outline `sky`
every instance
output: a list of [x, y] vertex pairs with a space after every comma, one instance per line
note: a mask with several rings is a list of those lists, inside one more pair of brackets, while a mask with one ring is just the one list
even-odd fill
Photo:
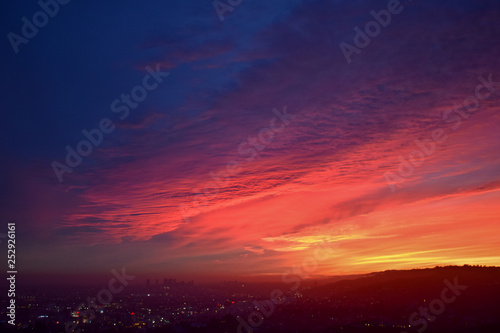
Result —
[[188, 1], [68, 1], [46, 7], [50, 15], [43, 14], [37, 1], [3, 1], [0, 8], [3, 35], [0, 88], [2, 99], [0, 186], [0, 218], [5, 236], [8, 221], [16, 221], [17, 265], [24, 278], [74, 280], [110, 274], [110, 270], [125, 267], [128, 273], [141, 277], [170, 277], [200, 281], [224, 279], [252, 280], [279, 279], [291, 269], [308, 267], [308, 276], [313, 277], [451, 265], [500, 265], [500, 205], [500, 130], [499, 1], [364, 0]]

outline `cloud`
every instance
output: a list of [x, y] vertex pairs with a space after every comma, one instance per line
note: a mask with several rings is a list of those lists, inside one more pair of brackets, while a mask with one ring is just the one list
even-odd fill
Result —
[[[145, 38], [139, 47], [150, 55], [134, 61], [134, 69], [158, 63], [173, 71], [167, 86], [146, 102], [128, 122], [118, 124], [115, 134], [57, 189], [40, 181], [21, 183], [22, 189], [9, 188], [17, 198], [31, 191], [46, 193], [54, 202], [36, 194], [31, 217], [39, 214], [44, 225], [50, 225], [50, 236], [64, 236], [64, 243], [93, 245], [93, 255], [103, 254], [105, 248], [120, 256], [130, 255], [137, 269], [170, 267], [180, 272], [203, 270], [217, 275], [213, 262], [233, 273], [273, 274], [312, 253], [314, 246], [322, 242], [339, 246], [332, 260], [321, 264], [322, 273], [334, 273], [351, 269], [367, 271], [381, 267], [404, 267], [404, 259], [415, 266], [455, 261], [471, 257], [469, 250], [475, 249], [477, 258], [490, 258], [486, 252], [498, 248], [487, 235], [499, 229], [491, 222], [499, 217], [493, 202], [498, 196], [498, 92], [481, 105], [481, 109], [454, 131], [443, 119], [443, 113], [474, 92], [479, 74], [498, 73], [498, 4], [488, 1], [482, 6], [455, 1], [410, 3], [348, 66], [338, 46], [341, 41], [353, 41], [354, 27], [370, 19], [370, 10], [379, 8], [380, 2], [307, 1], [291, 7], [271, 19], [257, 17], [253, 23], [246, 14], [258, 14], [259, 5], [249, 4], [249, 9], [237, 7], [242, 19], [234, 29], [217, 28], [203, 35], [210, 24], [197, 14], [197, 22], [176, 33]], [[436, 127], [444, 129], [449, 138], [392, 194], [384, 179], [384, 172], [397, 172], [399, 156], [407, 156], [418, 147], [414, 140], [428, 140]], [[256, 139], [263, 128], [269, 128], [276, 107], [281, 113], [285, 107], [294, 116], [251, 162], [239, 149], [241, 144]], [[476, 236], [489, 239], [483, 245], [471, 242], [459, 250], [456, 244], [464, 240], [477, 219], [484, 229]], [[238, 161], [240, 172], [214, 187], [214, 175], [222, 173], [229, 161]], [[143, 246], [155, 255], [147, 258], [130, 253]], [[185, 223], [180, 205], [190, 206], [190, 223]], [[436, 242], [428, 245], [421, 239], [434, 231]], [[28, 168], [28, 180], [37, 179], [37, 171]], [[211, 187], [210, 199], [203, 199], [204, 187]], [[25, 176], [11, 167], [16, 181]], [[478, 215], [476, 210], [488, 210], [490, 215]], [[458, 229], [444, 232], [452, 224]], [[458, 249], [456, 253], [439, 249]], [[248, 261], [239, 264], [242, 256]]]

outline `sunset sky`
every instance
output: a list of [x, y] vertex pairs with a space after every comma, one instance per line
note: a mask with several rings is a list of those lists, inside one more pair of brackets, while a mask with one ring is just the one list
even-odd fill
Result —
[[[219, 15], [211, 1], [112, 1], [69, 1], [26, 43], [19, 44], [17, 54], [8, 37], [9, 31], [21, 36], [24, 16], [31, 20], [40, 7], [36, 1], [11, 1], [0, 4], [3, 36], [0, 86], [2, 95], [0, 205], [1, 233], [7, 233], [6, 222], [16, 220], [18, 270], [26, 277], [107, 275], [112, 268], [126, 267], [128, 273], [141, 277], [170, 277], [200, 281], [223, 279], [262, 280], [275, 277], [313, 257], [320, 245], [333, 248], [327, 260], [320, 260], [311, 276], [366, 273], [374, 271], [468, 264], [500, 265], [500, 62], [500, 5], [499, 1], [402, 0], [399, 12], [363, 47], [346, 59], [340, 46], [343, 42], [355, 47], [356, 26], [365, 32], [365, 25], [375, 19], [369, 12], [387, 10], [389, 1], [246, 0]], [[57, 177], [53, 165], [66, 165], [67, 146], [76, 151], [79, 141], [87, 140], [82, 131], [97, 129], [103, 121], [114, 128], [77, 166]], [[121, 94], [148, 92], [141, 102], [123, 102]]]

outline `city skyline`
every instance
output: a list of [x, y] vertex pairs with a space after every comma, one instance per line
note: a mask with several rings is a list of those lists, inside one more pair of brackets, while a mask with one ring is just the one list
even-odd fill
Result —
[[138, 279], [172, 277], [197, 283], [226, 280], [279, 281], [283, 275], [308, 266], [310, 278], [454, 265], [499, 266], [500, 166], [498, 153], [500, 80], [498, 39], [500, 6], [496, 1], [334, 1], [250, 1], [197, 2], [108, 3], [48, 1], [4, 4], [2, 27], [6, 37], [1, 45], [4, 107], [1, 135], [1, 221], [16, 221], [16, 255], [19, 281], [102, 281], [123, 268]]

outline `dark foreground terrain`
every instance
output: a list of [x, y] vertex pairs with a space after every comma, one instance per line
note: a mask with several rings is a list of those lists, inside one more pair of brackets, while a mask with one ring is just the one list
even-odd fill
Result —
[[[53, 287], [27, 289], [18, 293], [15, 327], [3, 321], [0, 328], [2, 332], [205, 332], [298, 332], [302, 333], [311, 332], [468, 332], [500, 332], [500, 267], [458, 266], [416, 270], [380, 272], [330, 283], [326, 280], [320, 281], [306, 281], [296, 288], [294, 284], [251, 284], [233, 281], [208, 285], [198, 285], [170, 280], [151, 285], [129, 287], [107, 304], [101, 304], [92, 296], [97, 294], [98, 289]], [[8, 319], [5, 306], [2, 306], [2, 320]]]

